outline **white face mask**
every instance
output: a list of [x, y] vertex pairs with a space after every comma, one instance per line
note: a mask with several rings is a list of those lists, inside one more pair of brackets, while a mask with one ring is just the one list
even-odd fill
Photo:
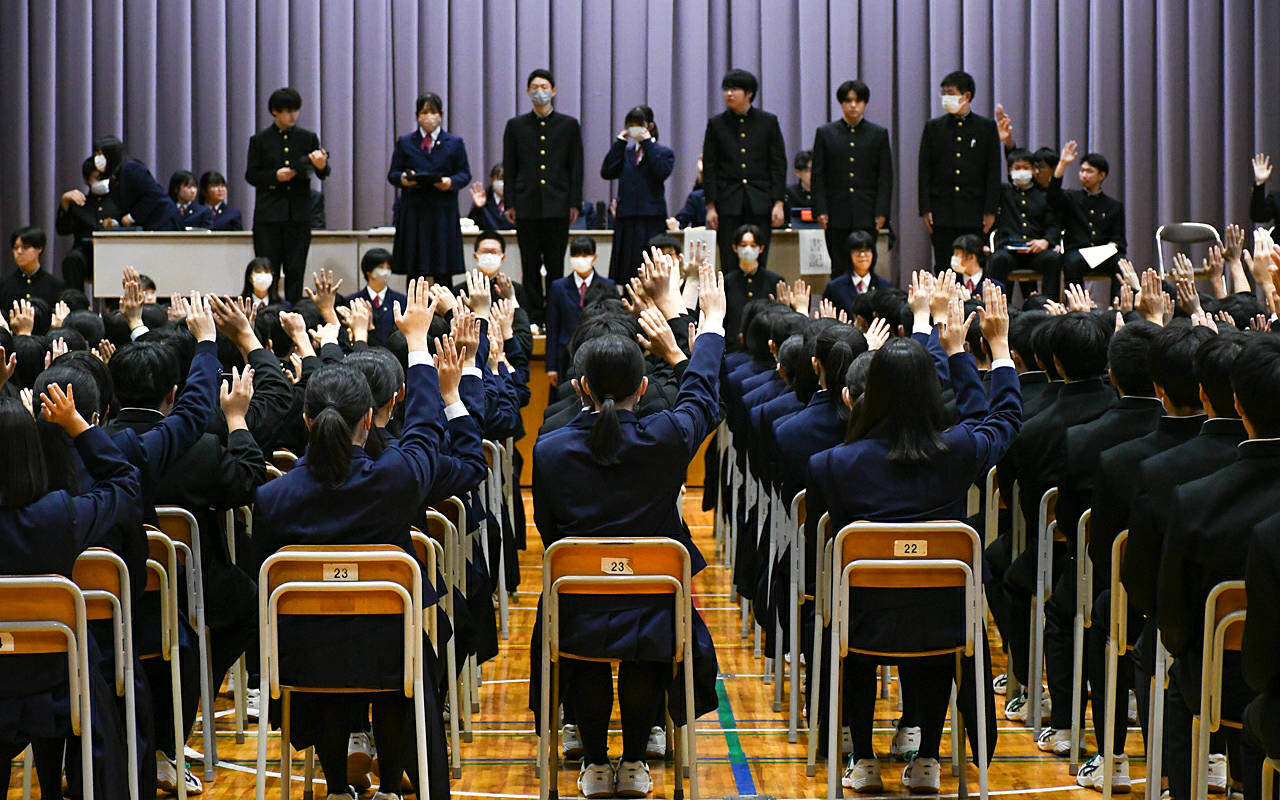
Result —
[[958, 273], [963, 274], [967, 271], [966, 270], [962, 257], [952, 255], [950, 263], [951, 268]]
[[648, 129], [643, 126], [628, 126], [627, 131], [630, 138], [635, 141], [639, 141], [646, 131]]
[[963, 102], [963, 97], [954, 95], [941, 95], [941, 100], [942, 106], [945, 112], [951, 114], [955, 114], [960, 112]]
[[548, 105], [551, 101], [552, 95], [550, 89], [537, 89], [529, 92], [529, 96], [533, 104], [537, 106], [543, 106]]
[[501, 254], [491, 253], [482, 253], [477, 255], [477, 262], [479, 270], [487, 275], [493, 275], [497, 273], [501, 265], [503, 258]]
[[1026, 169], [1019, 169], [1010, 171], [1010, 178], [1014, 185], [1020, 187], [1024, 187], [1030, 184], [1033, 178], [1033, 171]]
[[576, 256], [569, 259], [573, 271], [580, 276], [584, 276], [592, 272], [594, 259], [590, 256]]
[[757, 262], [760, 250], [755, 246], [748, 245], [739, 247], [736, 252], [741, 262], [749, 264], [753, 264]]
[[392, 273], [391, 269], [388, 267], [382, 266], [384, 267], [378, 267], [371, 271], [371, 276], [376, 279], [384, 283], [389, 279]]
[[101, 196], [109, 193], [109, 181], [105, 180], [90, 181], [89, 188], [91, 194]]
[[96, 154], [94, 157], [94, 163], [96, 170], [100, 172], [105, 170], [107, 166], [107, 160], [104, 154]]
[[504, 180], [500, 179], [492, 181], [492, 188], [495, 194], [501, 196], [504, 192]]
[[256, 272], [251, 277], [251, 282], [254, 288], [260, 291], [266, 291], [274, 284], [274, 276], [270, 273]]

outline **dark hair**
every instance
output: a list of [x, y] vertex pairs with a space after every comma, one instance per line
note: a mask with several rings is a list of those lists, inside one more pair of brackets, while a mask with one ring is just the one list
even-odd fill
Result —
[[650, 238], [646, 244], [647, 249], [655, 247], [660, 250], [669, 248], [673, 248], [679, 253], [682, 249], [681, 242], [671, 235], [664, 233], [659, 233]]
[[88, 183], [91, 176], [99, 171], [96, 166], [94, 156], [90, 155], [82, 163], [82, 176], [86, 183]]
[[46, 336], [51, 327], [52, 311], [50, 304], [43, 298], [39, 297], [32, 297], [29, 301], [32, 306], [34, 314], [33, 335]]
[[1101, 153], [1091, 152], [1085, 155], [1082, 159], [1082, 163], [1090, 165], [1100, 172], [1105, 174], [1109, 174], [1109, 162]]
[[107, 161], [106, 169], [102, 171], [105, 176], [114, 178], [127, 158], [124, 144], [116, 135], [107, 134], [99, 136], [95, 139], [92, 146], [95, 153], [101, 153]]
[[1148, 356], [1152, 341], [1161, 329], [1159, 325], [1143, 320], [1127, 324], [1113, 335], [1108, 346], [1108, 362], [1116, 388], [1124, 395], [1151, 397], [1155, 396]]
[[1054, 361], [1053, 333], [1065, 317], [1059, 316], [1048, 316], [1050, 317], [1035, 327], [1031, 334], [1031, 343], [1036, 362], [1047, 374], [1051, 381], [1061, 379]]
[[144, 290], [157, 291], [157, 286], [154, 280], [146, 274], [139, 274], [138, 279], [140, 288]]
[[254, 297], [255, 295], [251, 279], [252, 273], [265, 269], [273, 274], [273, 282], [267, 292], [267, 304], [275, 304], [280, 302], [279, 291], [279, 273], [268, 257], [259, 256], [250, 260], [247, 264], [244, 271], [242, 289], [240, 296], [245, 297]]
[[546, 79], [554, 89], [556, 85], [553, 75], [549, 69], [543, 68], [538, 68], [530, 72], [526, 81], [526, 89], [536, 79], [541, 78]]
[[616, 302], [620, 302], [618, 296], [615, 286], [598, 281], [593, 280], [587, 289], [583, 297], [583, 304], [584, 308], [598, 304]]
[[758, 246], [762, 244], [761, 240], [762, 234], [761, 230], [758, 226], [748, 223], [739, 226], [734, 232], [733, 244], [741, 244], [744, 237], [748, 234], [752, 235], [754, 243]]
[[0, 436], [6, 444], [6, 449], [11, 455], [7, 460], [6, 468], [0, 471], [0, 507], [17, 508], [28, 506], [48, 493], [48, 476], [44, 451], [36, 421], [17, 397], [0, 395]]
[[14, 335], [11, 341], [10, 354], [17, 357], [17, 368], [11, 379], [19, 388], [31, 388], [37, 376], [43, 368], [44, 364], [43, 360], [49, 348], [47, 343], [43, 336], [24, 335]]
[[392, 253], [383, 248], [375, 247], [365, 252], [361, 259], [360, 266], [362, 273], [367, 279], [370, 273], [379, 266], [391, 264], [393, 258]]
[[353, 433], [360, 421], [374, 407], [370, 386], [361, 371], [345, 364], [327, 366], [311, 377], [306, 388], [304, 404], [305, 413], [311, 424], [306, 459], [307, 467], [324, 487], [331, 489], [344, 485], [349, 475]]
[[644, 355], [635, 340], [612, 334], [605, 334], [585, 342], [579, 350], [584, 378], [591, 395], [600, 407], [587, 437], [587, 443], [592, 459], [601, 466], [620, 464], [619, 453], [622, 441], [620, 424], [617, 416], [616, 403], [629, 397], [637, 391], [645, 374]]
[[98, 412], [100, 421], [107, 419], [110, 404], [115, 395], [114, 384], [109, 367], [97, 357], [86, 351], [76, 351], [65, 354], [54, 362], [57, 366], [70, 366], [76, 368], [90, 376], [94, 380], [99, 400], [98, 407], [94, 410]]
[[206, 205], [210, 205], [206, 196], [209, 188], [216, 186], [226, 186], [227, 182], [223, 174], [216, 171], [206, 171], [199, 177], [198, 188], [198, 201]]
[[479, 233], [473, 243], [473, 250], [478, 249], [480, 243], [484, 240], [493, 240], [498, 243], [501, 251], [505, 254], [505, 240], [500, 234], [492, 230], [484, 230]]
[[415, 103], [415, 114], [419, 114], [423, 112], [424, 108], [439, 114], [443, 114], [444, 105], [440, 96], [432, 92], [426, 92], [417, 96]]
[[792, 380], [792, 387], [798, 399], [803, 403], [807, 404], [815, 393], [821, 388], [817, 373], [811, 362], [812, 353], [817, 336], [828, 327], [841, 324], [835, 320], [823, 318], [807, 320], [802, 329], [803, 350], [800, 368], [796, 372]]
[[758, 93], [759, 83], [756, 77], [751, 72], [741, 69], [731, 69], [724, 76], [721, 83], [721, 90], [740, 89], [750, 94], [749, 100], [753, 100]]
[[1161, 388], [1175, 406], [1199, 408], [1201, 404], [1199, 397], [1199, 385], [1194, 373], [1194, 356], [1200, 345], [1215, 335], [1208, 328], [1183, 324], [1164, 327], [1153, 337], [1148, 354], [1148, 362], [1153, 383]]
[[269, 303], [258, 310], [253, 325], [255, 333], [260, 342], [269, 343], [273, 354], [279, 358], [286, 359], [293, 350], [294, 346], [293, 340], [284, 329], [279, 318], [279, 313], [289, 311], [289, 307], [278, 301]]
[[1048, 312], [1036, 311], [1023, 311], [1011, 317], [1009, 328], [1009, 343], [1011, 351], [1018, 354], [1024, 364], [1029, 369], [1035, 369], [1035, 353], [1032, 343], [1032, 333], [1037, 326], [1049, 318]]
[[1045, 146], [1037, 149], [1032, 156], [1033, 167], [1037, 163], [1055, 167], [1060, 158], [1060, 155], [1056, 148]]
[[[43, 447], [47, 484], [45, 491], [68, 490], [77, 495], [80, 485], [80, 462], [73, 452], [74, 446], [71, 437], [59, 426], [41, 417], [38, 421], [37, 428]], [[73, 392], [75, 408], [82, 417], [89, 421], [101, 405], [96, 383], [91, 376], [73, 365], [63, 363], [53, 365], [38, 375], [33, 386], [33, 394], [36, 399], [52, 385], [57, 384], [65, 391], [74, 386]]]
[[1193, 368], [1197, 380], [1217, 416], [1234, 418], [1238, 416], [1234, 406], [1231, 373], [1234, 362], [1248, 343], [1247, 335], [1238, 331], [1224, 331], [1199, 345], [1193, 357]]
[[644, 104], [640, 104], [630, 109], [626, 114], [624, 118], [624, 124], [629, 125], [633, 123], [641, 124], [649, 130], [651, 135], [654, 139], [658, 139], [658, 129], [654, 120], [654, 114], [652, 108]]
[[838, 323], [822, 330], [814, 339], [810, 355], [817, 359], [822, 368], [830, 394], [829, 399], [832, 404], [838, 406], [840, 402], [839, 390], [847, 370], [857, 356], [868, 350], [868, 344], [862, 332], [852, 325]]
[[798, 170], [811, 169], [813, 160], [813, 154], [811, 150], [802, 150], [797, 152], [793, 160], [793, 169]]
[[597, 253], [595, 241], [591, 237], [585, 236], [577, 236], [570, 242], [569, 249], [569, 255], [574, 256], [593, 255]]
[[1252, 336], [1231, 366], [1231, 381], [1236, 401], [1259, 437], [1270, 438], [1280, 436], [1280, 404], [1274, 401], [1280, 393], [1280, 337], [1270, 335]]
[[171, 348], [159, 342], [151, 341], [137, 341], [121, 347], [107, 363], [115, 386], [117, 399], [122, 407], [133, 407], [157, 409], [172, 389], [179, 383], [180, 377], [177, 357]]
[[1065, 314], [1051, 332], [1050, 345], [1053, 354], [1061, 364], [1064, 372], [1063, 377], [1069, 380], [1079, 380], [1097, 377], [1105, 372], [1107, 364], [1107, 350], [1111, 331], [1098, 316], [1085, 311], [1078, 311]]
[[488, 173], [488, 177], [491, 181], [504, 176], [504, 168], [502, 162], [498, 162], [492, 166]]
[[775, 304], [772, 308], [755, 316], [743, 329], [743, 344], [745, 350], [753, 361], [759, 364], [771, 364], [774, 360], [769, 348], [769, 342], [772, 338], [775, 320], [779, 315], [793, 313], [789, 310]]
[[[976, 317], [974, 323], [970, 325], [966, 332], [965, 341], [969, 353], [974, 357], [975, 361], [990, 362], [988, 350], [984, 348], [985, 340], [981, 332], [980, 326]], [[971, 297], [963, 302], [963, 314], [966, 319], [972, 313], [983, 307], [983, 303], [980, 297]]]
[[745, 332], [749, 329], [752, 322], [757, 315], [774, 308], [778, 305], [775, 301], [768, 297], [763, 297], [750, 299], [744, 304], [740, 322], [740, 330], [744, 335], [745, 341]]
[[297, 90], [291, 87], [284, 87], [273, 91], [268, 100], [268, 108], [269, 112], [300, 110], [302, 103], [301, 95]]
[[808, 360], [803, 334], [797, 333], [787, 337], [777, 348], [777, 360], [787, 385], [794, 390], [796, 377], [806, 365]]
[[958, 70], [947, 74], [940, 83], [940, 88], [955, 88], [962, 94], [969, 93], [971, 102], [976, 93], [976, 85], [973, 77], [968, 73], [962, 70]]
[[64, 340], [69, 352], [74, 351], [88, 351], [89, 345], [85, 337], [78, 331], [73, 328], [60, 327], [49, 330], [47, 337], [51, 347], [55, 340]]
[[[911, 338], [892, 338], [876, 351], [871, 361], [861, 410], [850, 433], [849, 442], [871, 437], [888, 439], [888, 458], [890, 462], [924, 463], [947, 448], [940, 435], [944, 426], [940, 386], [932, 358], [923, 345]], [[911, 402], [903, 402], [903, 398], [912, 398]]]
[[43, 229], [35, 226], [28, 225], [14, 231], [9, 238], [9, 245], [11, 250], [19, 240], [26, 246], [43, 251], [47, 245], [47, 237]]
[[844, 103], [848, 95], [851, 91], [857, 100], [863, 102], [868, 102], [870, 98], [870, 91], [868, 86], [863, 81], [855, 79], [856, 80], [847, 80], [840, 84], [836, 91], [836, 99], [838, 103]]
[[896, 334], [896, 328], [901, 326], [909, 331], [913, 323], [913, 314], [907, 301], [907, 293], [895, 287], [878, 289], [872, 292], [870, 300], [873, 313], [886, 320]]
[[982, 239], [979, 235], [970, 233], [959, 236], [953, 241], [952, 249], [961, 251], [967, 254], [973, 255], [981, 260], [984, 253], [984, 243]]
[[849, 234], [846, 240], [846, 246], [851, 255], [855, 251], [865, 250], [875, 251], [875, 238], [868, 232], [864, 230], [855, 230]]
[[67, 303], [68, 307], [73, 311], [88, 310], [91, 308], [91, 303], [85, 293], [81, 290], [68, 288], [62, 291], [59, 295], [59, 301]]
[[604, 312], [589, 316], [585, 307], [578, 327], [571, 338], [568, 349], [571, 359], [576, 359], [578, 351], [589, 341], [607, 335], [615, 335], [635, 342], [635, 335], [641, 332], [638, 321], [628, 313], [617, 314], [606, 310], [608, 303], [596, 303], [596, 308]]
[[874, 358], [874, 351], [860, 353], [849, 365], [844, 376], [844, 387], [849, 392], [850, 406], [845, 406], [837, 391], [832, 391], [831, 400], [837, 411], [837, 416], [846, 422], [846, 440], [852, 432], [860, 415], [871, 363]]
[[89, 310], [76, 310], [67, 315], [63, 323], [64, 328], [77, 331], [91, 347], [96, 345], [105, 338], [105, 326], [101, 317]]
[[1248, 330], [1251, 320], [1257, 315], [1265, 312], [1265, 308], [1252, 293], [1236, 293], [1215, 302], [1206, 302], [1206, 311], [1226, 311], [1231, 317], [1236, 327], [1240, 330]]
[[183, 187], [188, 185], [195, 186], [197, 182], [192, 172], [185, 170], [180, 170], [173, 173], [170, 178], [168, 186], [168, 195], [176, 204], [178, 201], [178, 190]]
[[875, 313], [873, 301], [873, 297], [880, 291], [873, 287], [871, 291], [860, 293], [854, 295], [851, 304], [850, 313], [851, 317], [860, 318], [868, 325], [873, 321]]
[[[394, 355], [384, 348], [372, 347], [365, 350], [354, 352], [347, 356], [342, 363], [358, 370], [362, 373], [370, 389], [372, 402], [375, 413], [391, 402], [404, 384], [404, 370]], [[371, 457], [377, 458], [385, 449], [386, 443], [374, 425], [371, 429], [365, 448]]]
[[1024, 148], [1016, 148], [1006, 152], [1006, 163], [1011, 169], [1015, 162], [1020, 161], [1025, 161], [1034, 166], [1035, 159], [1032, 153], [1028, 150]]

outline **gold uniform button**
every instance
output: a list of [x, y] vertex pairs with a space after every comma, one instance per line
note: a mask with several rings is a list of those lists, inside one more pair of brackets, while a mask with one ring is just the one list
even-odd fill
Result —
[[746, 133], [744, 132], [740, 132], [740, 137], [742, 138], [746, 138]]
[[959, 120], [957, 123], [958, 127], [962, 127], [964, 123], [963, 120]]
[[855, 159], [854, 157], [850, 157], [849, 161], [851, 162], [849, 163], [854, 163]]
[[962, 158], [961, 153], [956, 153], [955, 156], [957, 158]]
[[1024, 199], [1021, 201], [1022, 205], [1026, 205], [1026, 200]]
[[[849, 175], [851, 179], [855, 177], [854, 173], [852, 171]], [[851, 190], [852, 192], [852, 189]]]
[[540, 123], [541, 126], [545, 126], [546, 123], [545, 120], [541, 120]]
[[740, 152], [743, 154], [745, 154], [747, 152], [746, 148], [740, 148]]
[[545, 170], [547, 165], [543, 164], [539, 166], [541, 170]]
[[546, 153], [546, 151], [545, 150], [541, 150], [539, 151], [540, 155], [545, 155]]
[[961, 142], [962, 141], [962, 137], [957, 136], [956, 139], [957, 142]]
[[743, 184], [747, 184], [748, 182], [749, 181], [745, 178], [743, 178], [742, 181]]
[[546, 181], [545, 179], [540, 179], [539, 183], [545, 185]]
[[546, 137], [545, 135], [540, 135], [539, 139], [545, 141]]
[[960, 188], [959, 186], [955, 186], [954, 189], [955, 192], [960, 192]]
[[958, 170], [955, 170], [955, 174], [958, 175], [960, 174], [960, 170], [956, 169]]
[[[852, 187], [850, 187], [849, 190], [850, 193], [855, 193], [855, 189]], [[851, 176], [852, 178], [852, 175]]]
[[1092, 215], [1096, 212], [1092, 209], [1089, 210], [1090, 215]]
[[747, 165], [746, 163], [741, 163], [740, 167], [744, 169], [748, 166]]
[[289, 151], [289, 149], [286, 145], [283, 149], [283, 152], [288, 153]]

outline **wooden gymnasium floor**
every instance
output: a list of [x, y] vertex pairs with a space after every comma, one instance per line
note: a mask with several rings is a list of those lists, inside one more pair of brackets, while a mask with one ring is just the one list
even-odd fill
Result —
[[[699, 787], [704, 798], [759, 794], [787, 798], [813, 798], [825, 795], [825, 774], [820, 763], [817, 778], [805, 777], [805, 736], [802, 730], [798, 744], [786, 742], [786, 712], [772, 712], [772, 686], [762, 684], [763, 660], [754, 658], [752, 642], [739, 639], [739, 613], [732, 600], [728, 569], [715, 563], [696, 578], [695, 599], [715, 639], [721, 670], [720, 709], [698, 721]], [[500, 657], [484, 667], [480, 712], [475, 718], [475, 738], [462, 746], [463, 777], [451, 785], [456, 798], [537, 798], [538, 786], [534, 763], [536, 740], [527, 704], [528, 644], [536, 601], [541, 548], [538, 536], [530, 522], [528, 551], [521, 554], [522, 583], [516, 604], [512, 604], [510, 640], [501, 642]], [[1000, 704], [1000, 743], [990, 771], [992, 793], [1000, 796], [1095, 797], [1089, 790], [1076, 788], [1064, 760], [1038, 752], [1026, 727], [1004, 721]], [[231, 724], [229, 694], [218, 697], [218, 742], [222, 761], [204, 795], [209, 800], [239, 800], [254, 795], [255, 735], [237, 746]], [[713, 553], [710, 513], [700, 511], [701, 494], [695, 490], [686, 497], [686, 516], [705, 555]], [[896, 706], [896, 685], [890, 699], [878, 704], [876, 750], [887, 754]], [[269, 746], [268, 797], [279, 797], [278, 773], [279, 737], [274, 731]], [[899, 779], [902, 765], [884, 762], [885, 796], [906, 796]], [[1136, 732], [1128, 738], [1132, 778], [1142, 777], [1141, 737]], [[662, 765], [654, 762], [655, 797], [672, 797], [672, 783]], [[576, 797], [576, 765], [562, 769], [559, 784], [563, 797]], [[942, 793], [954, 796], [958, 785], [944, 765]], [[20, 767], [12, 773], [8, 798], [20, 797]], [[976, 795], [977, 771], [969, 767], [969, 791]], [[295, 753], [294, 780], [301, 774], [302, 761]], [[301, 796], [302, 784], [294, 783], [294, 797]], [[943, 735], [944, 752], [950, 747], [950, 735]], [[613, 734], [613, 746], [620, 749], [620, 734]], [[1003, 669], [1003, 657], [996, 652], [997, 667]], [[1089, 727], [1088, 752], [1095, 747]], [[1135, 792], [1143, 790], [1143, 783], [1135, 779]], [[199, 747], [199, 728], [191, 743]]]

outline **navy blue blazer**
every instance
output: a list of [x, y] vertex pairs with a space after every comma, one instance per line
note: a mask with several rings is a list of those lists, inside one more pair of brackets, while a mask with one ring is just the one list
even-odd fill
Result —
[[[415, 198], [417, 203], [434, 207], [452, 207], [456, 213], [458, 192], [469, 184], [471, 176], [464, 143], [461, 137], [447, 131], [441, 130], [430, 152], [421, 147], [423, 138], [421, 130], [416, 128], [412, 132], [397, 137], [388, 173], [388, 181], [402, 192], [403, 203], [408, 204], [411, 198]], [[439, 191], [432, 183], [421, 181], [409, 187], [402, 187], [401, 180], [403, 173], [411, 168], [418, 176], [435, 175], [452, 178], [452, 187], [447, 191]]]
[[[579, 294], [573, 274], [553, 279], [548, 289], [546, 315], [546, 370], [557, 372], [568, 368], [569, 364], [560, 362], [567, 354], [568, 346], [576, 330], [581, 310]], [[597, 283], [617, 293], [615, 281], [594, 272], [588, 288], [589, 292]]]
[[813, 395], [803, 410], [775, 422], [773, 434], [779, 458], [780, 485], [783, 497], [788, 500], [805, 487], [805, 477], [810, 457], [819, 452], [836, 446], [844, 441], [847, 428], [846, 420], [840, 418], [837, 404], [841, 402], [838, 396], [833, 398], [831, 390], [821, 389]]
[[681, 227], [701, 227], [706, 225], [706, 204], [704, 192], [700, 187], [691, 191], [687, 196], [683, 206], [675, 216]]
[[[982, 382], [971, 355], [959, 354], [949, 358], [949, 373], [962, 414], [960, 422], [940, 435], [946, 448], [926, 464], [889, 461], [889, 443], [873, 430], [868, 437], [818, 453], [810, 458], [807, 475], [807, 533], [812, 542], [816, 537], [817, 522], [824, 512], [830, 512], [833, 534], [854, 520], [900, 522], [967, 519], [966, 497], [969, 487], [1001, 458], [1021, 426], [1020, 390], [1016, 371], [1008, 366], [991, 371], [989, 408], [984, 400]], [[963, 613], [957, 603], [954, 614], [942, 619], [938, 606], [954, 589], [854, 591], [851, 640], [864, 649], [895, 651], [931, 649], [954, 645], [958, 635], [962, 637]]]
[[243, 230], [242, 212], [224, 202], [212, 208], [212, 219], [209, 228], [216, 231], [238, 231]]
[[178, 206], [179, 216], [183, 227], [208, 229], [212, 227], [213, 212], [210, 207], [193, 201], [184, 208]]
[[[846, 272], [829, 282], [823, 292], [822, 296], [847, 313], [852, 320], [853, 314], [853, 303], [856, 293], [850, 274]], [[873, 290], [892, 287], [889, 281], [871, 272], [869, 290]]]
[[183, 223], [176, 205], [155, 179], [146, 166], [134, 159], [125, 162], [110, 183], [110, 197], [122, 214], [131, 215], [135, 225], [149, 231], [161, 230], [168, 231], [181, 230]]
[[[397, 301], [403, 311], [407, 306], [407, 296], [392, 289], [388, 286], [379, 308], [372, 311], [373, 328], [369, 331], [369, 344], [374, 345], [383, 345], [387, 339], [396, 329], [394, 318], [394, 305]], [[355, 299], [362, 298], [372, 303], [371, 297], [366, 287], [347, 296], [345, 300], [348, 305]]]
[[482, 230], [505, 230], [514, 227], [504, 215], [505, 207], [499, 208], [500, 201], [490, 186], [485, 192], [486, 196], [486, 203], [482, 206], [478, 206], [473, 203], [468, 215], [477, 225]]
[[635, 160], [637, 151], [629, 148], [628, 141], [615, 138], [603, 161], [600, 172], [602, 178], [606, 180], [619, 180], [615, 217], [660, 216], [666, 218], [666, 208], [664, 184], [674, 168], [674, 151], [653, 139], [642, 141], [638, 146], [643, 155], [638, 165]]

